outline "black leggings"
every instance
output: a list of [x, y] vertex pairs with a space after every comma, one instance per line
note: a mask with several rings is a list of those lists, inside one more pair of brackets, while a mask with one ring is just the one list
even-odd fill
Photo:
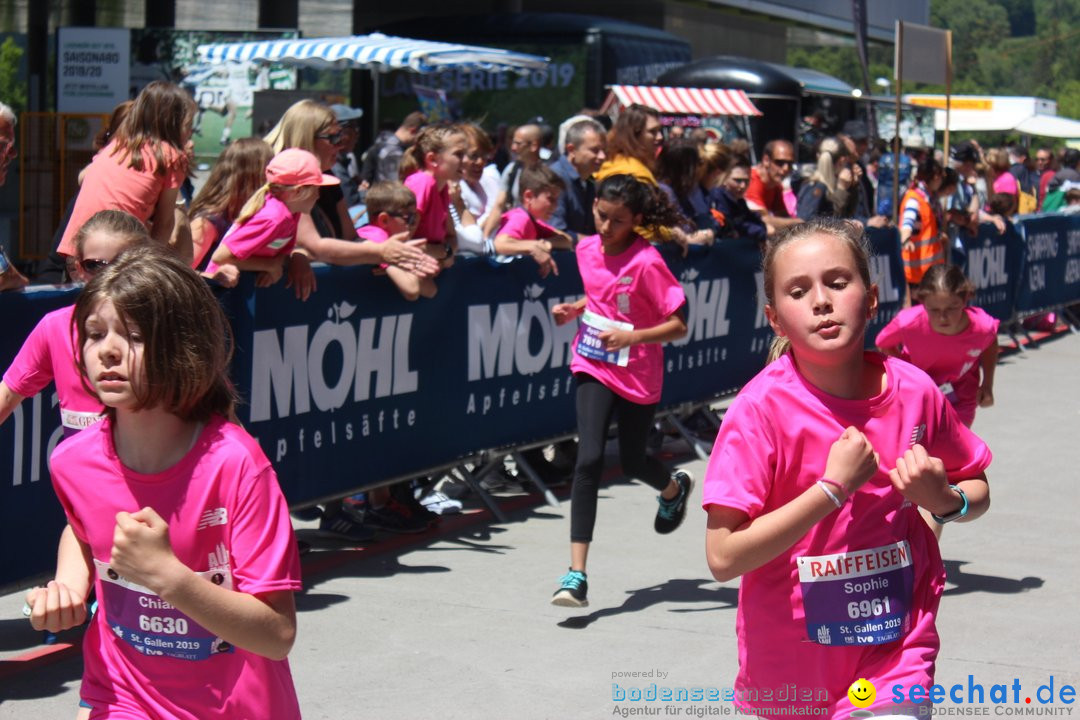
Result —
[[661, 492], [670, 482], [670, 473], [658, 460], [646, 454], [646, 440], [655, 415], [656, 404], [643, 405], [626, 400], [589, 375], [577, 372], [576, 404], [579, 444], [571, 497], [571, 542], [591, 542], [595, 522], [599, 483], [602, 474], [607, 431], [614, 413], [618, 413], [618, 436], [620, 459], [624, 475], [638, 478]]

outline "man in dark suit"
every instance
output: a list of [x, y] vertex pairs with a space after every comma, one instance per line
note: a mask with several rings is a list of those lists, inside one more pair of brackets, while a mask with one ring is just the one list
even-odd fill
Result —
[[576, 244], [579, 236], [587, 236], [596, 233], [592, 208], [595, 195], [595, 184], [591, 177], [605, 161], [605, 134], [602, 126], [594, 120], [582, 120], [567, 129], [565, 144], [558, 158], [550, 166], [565, 181], [566, 189], [560, 194], [558, 205], [550, 221], [552, 226], [569, 234]]

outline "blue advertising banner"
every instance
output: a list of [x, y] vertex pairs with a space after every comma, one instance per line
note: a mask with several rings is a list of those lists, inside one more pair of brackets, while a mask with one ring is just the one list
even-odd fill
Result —
[[1025, 242], [1024, 266], [1016, 297], [1016, 309], [1020, 314], [1057, 307], [1075, 301], [1080, 295], [1080, 216], [1052, 215], [1027, 216], [1020, 225]]
[[974, 237], [962, 232], [959, 237], [964, 247], [965, 258], [964, 272], [976, 287], [976, 295], [972, 303], [999, 320], [1009, 321], [1014, 315], [1017, 288], [1023, 270], [1024, 250], [1023, 238], [1012, 223], [1007, 222], [1005, 232], [999, 234], [993, 225], [986, 223], [980, 225], [978, 235]]
[[893, 319], [902, 308], [904, 299], [904, 291], [906, 282], [900, 252], [899, 234], [896, 228], [867, 228], [867, 235], [870, 251], [870, 265], [871, 281], [877, 285], [879, 303], [877, 312], [868, 325], [866, 332], [866, 346], [871, 349], [878, 332]]

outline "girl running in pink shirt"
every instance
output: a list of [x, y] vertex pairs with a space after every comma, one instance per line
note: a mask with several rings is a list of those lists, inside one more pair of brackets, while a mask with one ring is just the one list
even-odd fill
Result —
[[[0, 423], [4, 422], [22, 401], [39, 393], [51, 382], [55, 382], [64, 438], [103, 419], [104, 408], [96, 394], [89, 391], [83, 383], [74, 360], [74, 329], [71, 321], [74, 305], [45, 314], [30, 334], [0, 382]], [[73, 246], [75, 257], [74, 271], [76, 281], [87, 281], [99, 270], [109, 264], [126, 248], [151, 242], [144, 225], [135, 217], [117, 210], [104, 210], [95, 214], [75, 233]]]
[[300, 588], [298, 557], [286, 505], [271, 465], [255, 441], [241, 427], [226, 420], [235, 400], [227, 374], [230, 347], [224, 314], [204, 281], [185, 262], [154, 246], [131, 249], [95, 276], [77, 301], [74, 315], [80, 371], [107, 407], [108, 418], [59, 445], [49, 460], [53, 482], [73, 532], [62, 537], [54, 580], [27, 593], [32, 625], [55, 632], [81, 623], [86, 617], [85, 598], [94, 582], [99, 605], [83, 641], [84, 669], [79, 717], [262, 718], [296, 719], [300, 716], [287, 659], [296, 631], [294, 592]]
[[413, 234], [415, 238], [425, 239], [427, 243], [425, 250], [445, 268], [452, 265], [457, 242], [450, 209], [449, 183], [461, 181], [464, 160], [467, 149], [467, 136], [458, 126], [436, 126], [423, 129], [414, 144], [404, 152], [399, 172], [402, 182], [415, 194], [419, 219]]
[[[298, 148], [289, 148], [275, 155], [265, 169], [266, 183], [249, 198], [231, 227], [213, 253], [206, 270], [207, 275], [217, 275], [221, 266], [230, 265], [240, 269], [259, 272], [256, 287], [266, 287], [277, 282], [283, 275], [286, 262], [296, 245], [298, 223], [301, 213], [310, 213], [318, 198], [318, 187], [341, 183], [336, 177], [323, 174], [314, 155]], [[291, 277], [289, 282], [297, 286], [297, 296], [301, 297], [300, 288], [306, 285], [315, 286], [313, 277], [307, 280]], [[304, 275], [313, 276], [309, 264], [303, 262]], [[229, 284], [226, 278], [222, 284]]]
[[881, 352], [911, 362], [929, 375], [956, 410], [963, 424], [971, 428], [977, 408], [993, 406], [993, 379], [999, 352], [997, 341], [998, 321], [980, 308], [968, 306], [975, 293], [974, 286], [957, 266], [936, 265], [929, 269], [914, 293], [921, 304], [901, 311], [877, 335], [875, 343]]
[[[707, 558], [714, 577], [722, 583], [741, 576], [737, 622], [740, 667], [735, 683], [736, 704], [746, 712], [765, 715], [817, 712], [832, 719], [852, 717], [848, 688], [862, 677], [879, 689], [870, 711], [877, 717], [909, 715], [930, 708], [895, 705], [887, 687], [932, 686], [939, 640], [934, 621], [946, 576], [937, 543], [916, 509], [925, 508], [940, 522], [973, 520], [988, 510], [990, 493], [984, 472], [992, 457], [986, 445], [959, 421], [931, 380], [911, 364], [863, 350], [866, 325], [877, 308], [877, 292], [869, 278], [868, 254], [861, 232], [853, 225], [833, 219], [816, 219], [789, 229], [770, 241], [763, 262], [766, 314], [785, 351], [744, 387], [726, 413], [707, 468], [702, 504], [708, 513]], [[777, 701], [775, 690], [795, 683], [797, 692]]]
[[693, 480], [682, 470], [672, 475], [658, 460], [645, 454], [646, 441], [661, 394], [663, 375], [663, 343], [680, 338], [688, 331], [683, 313], [685, 294], [657, 250], [634, 230], [640, 227], [652, 229], [679, 221], [677, 214], [656, 191], [627, 174], [607, 177], [598, 188], [593, 208], [598, 234], [579, 240], [576, 256], [586, 296], [577, 302], [556, 304], [551, 311], [558, 325], [582, 318], [570, 367], [577, 383], [576, 400], [579, 446], [571, 497], [571, 565], [550, 602], [559, 606], [582, 607], [588, 606], [586, 564], [593, 530], [608, 427], [613, 415], [617, 415], [620, 458], [624, 474], [643, 480], [661, 493], [653, 529], [662, 534], [673, 532], [682, 521]]

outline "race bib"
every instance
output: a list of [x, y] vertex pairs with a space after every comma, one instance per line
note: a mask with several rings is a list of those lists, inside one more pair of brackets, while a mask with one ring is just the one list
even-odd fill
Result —
[[910, 628], [910, 610], [914, 578], [910, 547], [906, 540], [891, 545], [824, 556], [806, 556], [797, 558], [808, 636], [811, 641], [824, 645], [840, 646], [885, 644], [901, 638]]
[[626, 367], [628, 363], [630, 347], [626, 347], [616, 351], [609, 351], [605, 349], [605, 344], [599, 337], [602, 332], [613, 330], [621, 330], [632, 331], [635, 327], [629, 323], [607, 319], [586, 309], [582, 316], [575, 347], [579, 356], [597, 361], [615, 364], [621, 367]]
[[105, 418], [104, 413], [85, 412], [75, 411], [61, 408], [61, 422], [64, 428], [76, 431], [80, 431], [97, 423]]
[[[99, 607], [104, 609], [106, 620], [111, 631], [120, 639], [146, 656], [164, 656], [188, 660], [204, 660], [214, 655], [233, 651], [233, 646], [204, 628], [185, 614], [160, 598], [147, 588], [126, 580], [117, 574], [110, 566], [95, 559], [95, 566], [101, 581], [102, 595], [99, 599]], [[196, 573], [210, 582], [232, 590], [231, 571], [227, 567]]]

